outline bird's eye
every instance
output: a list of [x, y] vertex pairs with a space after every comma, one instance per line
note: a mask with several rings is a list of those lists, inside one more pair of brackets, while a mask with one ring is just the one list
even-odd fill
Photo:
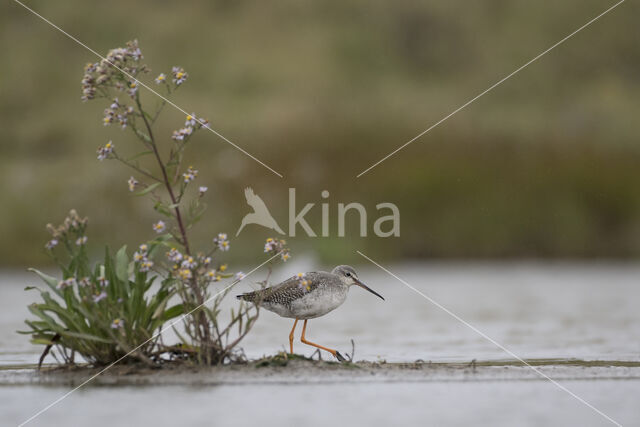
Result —
[[346, 275], [347, 277], [351, 277], [351, 273], [349, 272], [347, 272]]

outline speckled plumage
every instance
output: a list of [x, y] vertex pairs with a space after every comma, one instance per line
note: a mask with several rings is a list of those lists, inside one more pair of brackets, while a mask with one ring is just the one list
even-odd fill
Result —
[[[340, 306], [346, 299], [349, 286], [343, 282], [338, 275], [326, 272], [308, 272], [302, 278], [294, 276], [277, 285], [261, 290], [238, 295], [238, 298], [255, 303], [268, 310], [276, 313], [283, 317], [302, 319], [309, 319], [322, 316]], [[301, 284], [302, 279], [309, 282], [307, 286]]]
[[305, 334], [308, 320], [314, 318], [322, 316], [339, 307], [346, 299], [349, 288], [353, 285], [359, 286], [384, 300], [382, 296], [371, 289], [359, 280], [354, 269], [349, 266], [341, 265], [334, 268], [331, 273], [323, 272], [317, 272], [301, 273], [288, 279], [277, 285], [261, 290], [238, 295], [237, 298], [254, 303], [281, 316], [296, 319], [289, 335], [290, 353], [293, 353], [294, 331], [299, 320], [304, 319], [301, 338], [302, 343], [330, 352], [335, 357], [340, 361], [345, 361], [344, 357], [336, 350], [311, 342], [305, 338]]

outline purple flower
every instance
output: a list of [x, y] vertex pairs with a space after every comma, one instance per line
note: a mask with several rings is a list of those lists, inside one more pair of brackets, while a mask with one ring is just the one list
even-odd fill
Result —
[[153, 223], [153, 228], [156, 233], [161, 233], [165, 231], [166, 229], [166, 224], [164, 223], [165, 222], [161, 220], [154, 224]]
[[107, 293], [104, 291], [102, 291], [102, 292], [93, 296], [93, 299], [94, 303], [97, 303], [102, 300], [106, 298], [107, 298]]

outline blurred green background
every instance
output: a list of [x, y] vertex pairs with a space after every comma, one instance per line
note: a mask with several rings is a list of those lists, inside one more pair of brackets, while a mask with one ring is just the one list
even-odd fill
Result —
[[[598, 14], [615, 2], [598, 0], [535, 2], [521, 0], [449, 1], [222, 1], [54, 2], [39, 0], [25, 3], [102, 54], [137, 37], [151, 71], [146, 81], [178, 64], [186, 69], [191, 77], [173, 99], [178, 105], [210, 119], [213, 127], [285, 176], [277, 177], [212, 134], [203, 131], [194, 138], [188, 161], [201, 171], [196, 184], [209, 186], [207, 215], [194, 231], [201, 245], [222, 230], [232, 235], [230, 260], [253, 263], [262, 254], [263, 239], [272, 233], [251, 225], [237, 238], [233, 238], [243, 216], [250, 211], [244, 200], [243, 187], [252, 186], [286, 230], [289, 186], [297, 189], [298, 204], [317, 203], [307, 219], [319, 233], [321, 190], [330, 191], [332, 238], [290, 238], [295, 255], [311, 251], [327, 262], [359, 260], [355, 248], [381, 260], [448, 258], [637, 258], [640, 254], [640, 161], [638, 106], [640, 73], [640, 6], [632, 1], [624, 4], [361, 178], [354, 176]], [[0, 5], [1, 58], [0, 75], [0, 265], [18, 267], [47, 264], [45, 223], [59, 223], [71, 207], [90, 217], [89, 241], [98, 252], [102, 243], [135, 245], [152, 237], [151, 223], [159, 218], [144, 199], [132, 197], [126, 187], [129, 171], [114, 162], [98, 162], [94, 151], [110, 139], [122, 151], [136, 142], [130, 134], [101, 124], [103, 101], [80, 102], [80, 82], [84, 64], [97, 58], [12, 1]], [[359, 238], [355, 221], [348, 225], [347, 238], [336, 238], [337, 203], [358, 201], [368, 207], [370, 232], [379, 202], [396, 202], [401, 212], [401, 238]], [[168, 108], [156, 133], [169, 146], [171, 131], [182, 126], [184, 114]]]

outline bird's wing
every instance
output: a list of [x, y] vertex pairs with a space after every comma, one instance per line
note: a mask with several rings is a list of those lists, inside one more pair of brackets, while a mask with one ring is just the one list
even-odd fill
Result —
[[247, 187], [245, 190], [245, 195], [248, 205], [252, 207], [256, 213], [260, 212], [262, 213], [266, 212], [270, 216], [268, 209], [262, 199], [257, 195], [256, 195], [251, 187]]
[[[328, 273], [319, 272], [305, 273], [305, 276], [301, 279], [296, 276], [294, 276], [278, 284], [271, 287], [241, 295], [240, 297], [245, 300], [259, 303], [261, 302], [286, 304], [305, 295], [324, 283], [323, 277]], [[301, 280], [309, 280], [308, 289], [301, 284]]]
[[250, 187], [246, 187], [245, 190], [245, 196], [248, 203], [255, 195], [255, 194], [252, 188]]

